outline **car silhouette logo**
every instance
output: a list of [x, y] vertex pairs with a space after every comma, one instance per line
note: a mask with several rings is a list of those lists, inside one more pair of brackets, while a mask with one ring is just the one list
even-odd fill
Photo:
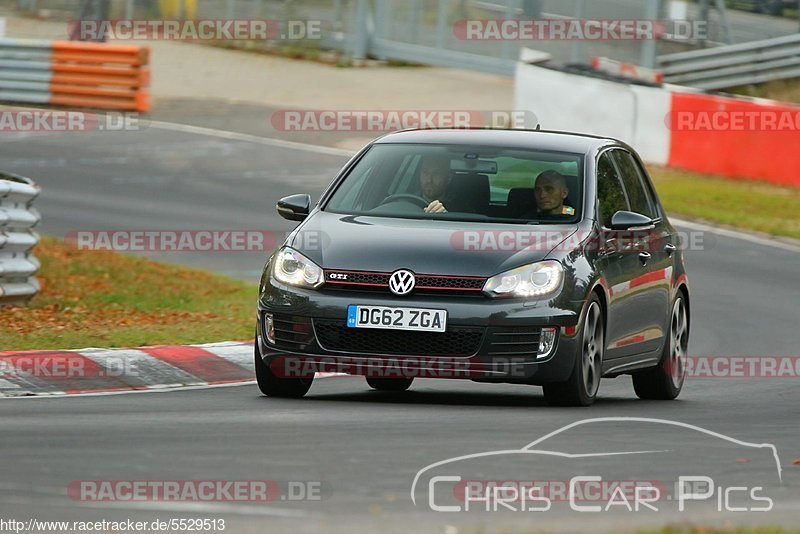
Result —
[[393, 272], [389, 279], [389, 290], [396, 295], [401, 296], [409, 294], [414, 289], [416, 281], [415, 278], [414, 273], [408, 270], [400, 270]]

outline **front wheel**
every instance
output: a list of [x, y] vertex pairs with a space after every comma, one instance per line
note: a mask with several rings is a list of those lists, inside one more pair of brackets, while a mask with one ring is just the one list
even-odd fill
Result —
[[633, 374], [633, 382], [635, 393], [640, 399], [651, 400], [672, 400], [678, 397], [682, 389], [686, 373], [686, 357], [689, 333], [689, 323], [684, 300], [680, 295], [675, 301], [672, 311], [668, 338], [665, 342], [661, 360], [655, 368]]
[[254, 364], [257, 383], [260, 390], [263, 394], [270, 397], [287, 398], [301, 398], [308, 392], [314, 379], [313, 375], [307, 378], [281, 378], [275, 375], [268, 365], [265, 365], [259, 349], [259, 341], [257, 337], [256, 338], [254, 349]]
[[589, 301], [583, 321], [583, 327], [575, 364], [572, 373], [566, 382], [547, 384], [543, 387], [545, 398], [549, 405], [562, 406], [588, 406], [594, 403], [599, 389], [599, 385], [602, 372], [602, 362], [605, 348], [604, 323], [603, 315], [598, 297], [593, 294]]
[[405, 391], [410, 388], [414, 379], [413, 377], [407, 378], [381, 378], [367, 377], [366, 380], [370, 387], [378, 391], [401, 392]]

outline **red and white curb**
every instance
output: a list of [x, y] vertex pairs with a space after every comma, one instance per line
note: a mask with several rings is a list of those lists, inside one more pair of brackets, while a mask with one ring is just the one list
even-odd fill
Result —
[[[93, 393], [135, 391], [242, 383], [255, 381], [253, 365], [253, 341], [179, 346], [156, 346], [122, 349], [41, 350], [6, 352], [0, 351], [0, 397], [86, 394]], [[317, 375], [321, 378], [333, 375], [326, 373]]]
[[201, 386], [254, 381], [253, 342], [225, 342], [202, 345], [174, 346], [156, 346], [127, 349], [97, 349], [0, 352], [0, 396], [56, 395]]

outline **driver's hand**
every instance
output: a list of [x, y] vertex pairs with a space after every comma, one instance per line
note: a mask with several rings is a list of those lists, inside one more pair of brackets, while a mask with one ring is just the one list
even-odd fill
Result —
[[425, 209], [424, 207], [424, 212], [429, 213], [443, 213], [447, 211], [443, 204], [438, 200], [433, 200]]

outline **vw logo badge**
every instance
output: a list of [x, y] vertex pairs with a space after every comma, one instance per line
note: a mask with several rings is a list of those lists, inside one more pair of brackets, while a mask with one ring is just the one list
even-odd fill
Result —
[[414, 289], [416, 281], [415, 278], [414, 273], [408, 270], [400, 270], [393, 272], [389, 279], [389, 290], [396, 295], [401, 296], [409, 294]]

